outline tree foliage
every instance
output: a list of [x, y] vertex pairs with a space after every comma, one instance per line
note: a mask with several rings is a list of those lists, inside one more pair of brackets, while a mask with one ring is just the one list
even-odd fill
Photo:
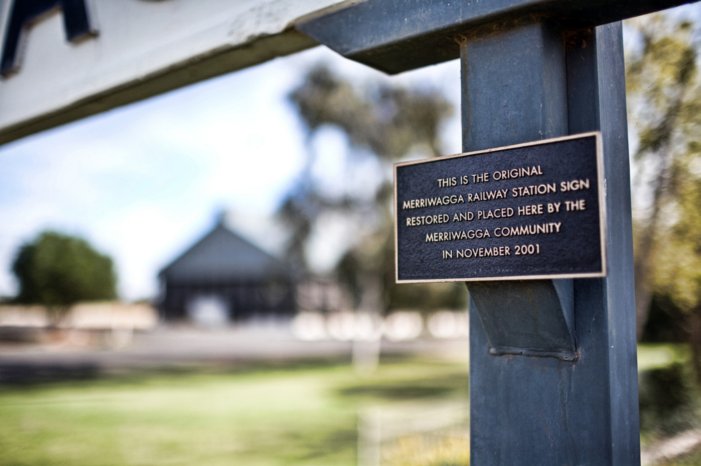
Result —
[[701, 158], [697, 147], [695, 155], [682, 158], [679, 162], [679, 178], [676, 182], [677, 186], [676, 199], [671, 207], [674, 220], [663, 226], [658, 233], [659, 243], [656, 249], [657, 254], [654, 280], [654, 289], [657, 293], [669, 296], [677, 307], [686, 313], [694, 366], [697, 377], [701, 381]]
[[325, 125], [336, 126], [348, 136], [350, 144], [358, 149], [366, 149], [381, 159], [394, 160], [406, 155], [415, 145], [428, 150], [430, 155], [438, 156], [440, 143], [439, 132], [441, 121], [452, 113], [452, 107], [438, 90], [433, 88], [411, 89], [374, 82], [359, 88], [348, 81], [342, 79], [324, 65], [317, 65], [309, 71], [304, 82], [290, 94], [290, 99], [297, 108], [309, 135], [313, 134]]
[[660, 13], [633, 23], [641, 44], [639, 50], [629, 55], [627, 62], [627, 75], [629, 114], [640, 141], [633, 157], [636, 172], [634, 178], [634, 192], [640, 207], [635, 224], [636, 253], [635, 260], [638, 336], [642, 335], [653, 293], [657, 292], [669, 295], [672, 299], [684, 301], [689, 312], [701, 303], [701, 283], [698, 283], [700, 231], [698, 194], [701, 171], [699, 156], [701, 145], [701, 97], [694, 23], [686, 21], [676, 21]]
[[[394, 286], [391, 210], [391, 163], [414, 153], [424, 156], [437, 156], [440, 152], [440, 131], [442, 123], [452, 112], [452, 107], [441, 92], [434, 88], [408, 88], [390, 85], [377, 81], [355, 83], [342, 79], [326, 66], [318, 65], [309, 70], [303, 82], [290, 93], [289, 98], [303, 122], [309, 148], [306, 168], [283, 204], [279, 213], [293, 231], [289, 244], [290, 256], [302, 264], [306, 263], [310, 241], [326, 220], [344, 224], [353, 232], [337, 267], [338, 277], [353, 294], [356, 306], [371, 310], [386, 310], [389, 305], [411, 301], [398, 296], [402, 294]], [[344, 177], [336, 180], [331, 188], [314, 175], [314, 166], [327, 154], [317, 150], [315, 140], [329, 128], [344, 135], [346, 146]], [[422, 293], [423, 297], [432, 297], [435, 293]], [[413, 305], [420, 305], [420, 301], [413, 300]]]
[[19, 283], [19, 292], [15, 301], [23, 303], [43, 304], [54, 310], [60, 310], [81, 301], [107, 300], [116, 298], [116, 278], [112, 261], [109, 257], [98, 252], [87, 242], [83, 239], [47, 230], [31, 241], [21, 246], [14, 261], [12, 269]]

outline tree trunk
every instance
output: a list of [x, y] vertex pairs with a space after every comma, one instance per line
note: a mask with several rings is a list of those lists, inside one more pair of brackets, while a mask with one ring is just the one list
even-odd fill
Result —
[[655, 257], [656, 240], [658, 229], [658, 225], [663, 204], [663, 199], [669, 184], [669, 162], [671, 158], [666, 150], [661, 156], [662, 164], [659, 175], [655, 180], [651, 212], [646, 224], [639, 235], [636, 247], [634, 265], [636, 310], [636, 322], [637, 340], [641, 339], [647, 319], [652, 298], [653, 279], [652, 272], [652, 263]]
[[655, 128], [648, 128], [656, 137], [646, 145], [639, 147], [635, 158], [640, 159], [643, 154], [656, 155], [659, 162], [658, 175], [652, 182], [653, 197], [650, 215], [637, 244], [634, 268], [636, 284], [635, 283], [637, 328], [637, 339], [641, 339], [647, 319], [652, 298], [653, 279], [652, 274], [655, 248], [657, 240], [659, 223], [666, 198], [675, 194], [676, 184], [673, 171], [674, 159], [673, 134], [677, 125], [685, 99], [687, 90], [692, 82], [693, 72], [695, 65], [694, 53], [690, 50], [691, 60], [683, 61], [676, 73], [677, 79], [672, 88], [675, 92], [664, 111], [664, 116]]
[[639, 342], [642, 337], [649, 313], [649, 309], [652, 299], [652, 287], [651, 266], [653, 255], [651, 250], [654, 246], [654, 239], [656, 226], [651, 223], [646, 226], [641, 234], [638, 242], [634, 265], [635, 287], [636, 317], [636, 334]]
[[49, 329], [53, 330], [58, 329], [63, 322], [71, 306], [61, 305], [47, 305], [46, 309], [48, 324]]
[[690, 338], [690, 344], [692, 355], [692, 363], [697, 382], [701, 385], [701, 306], [697, 306], [689, 315]]
[[383, 304], [383, 284], [380, 273], [366, 273], [361, 279], [363, 284], [361, 289], [362, 293], [360, 309], [356, 310], [356, 328], [360, 317], [366, 319], [370, 327], [366, 335], [359, 335], [357, 327], [354, 335], [352, 354], [353, 365], [356, 372], [363, 375], [374, 372], [377, 368], [380, 360], [382, 331], [381, 326], [381, 316]]

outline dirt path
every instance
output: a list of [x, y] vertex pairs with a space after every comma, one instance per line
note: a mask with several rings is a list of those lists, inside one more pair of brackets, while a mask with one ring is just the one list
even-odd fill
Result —
[[654, 466], [674, 459], [691, 452], [701, 444], [701, 430], [689, 430], [643, 449], [641, 456], [641, 462], [643, 466]]

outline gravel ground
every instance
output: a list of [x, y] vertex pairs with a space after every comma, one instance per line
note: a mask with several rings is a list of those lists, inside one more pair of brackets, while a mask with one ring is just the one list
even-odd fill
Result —
[[[102, 375], [144, 370], [173, 370], [203, 367], [231, 367], [319, 360], [350, 360], [354, 355], [372, 353], [378, 342], [359, 341], [355, 342], [330, 340], [304, 341], [295, 337], [288, 327], [259, 327], [206, 330], [183, 327], [162, 327], [141, 334], [122, 331], [87, 334], [83, 332], [66, 332], [43, 335], [38, 342], [0, 343], [0, 384], [36, 383], [53, 380], [91, 378]], [[420, 355], [468, 360], [468, 343], [466, 339], [417, 339], [401, 342], [381, 341], [381, 354]]]

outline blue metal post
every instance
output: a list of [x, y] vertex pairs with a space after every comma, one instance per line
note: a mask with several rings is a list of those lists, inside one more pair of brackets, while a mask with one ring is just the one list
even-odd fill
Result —
[[[599, 129], [603, 137], [608, 223], [606, 241], [610, 257], [607, 278], [550, 281], [477, 283], [468, 285], [471, 296], [470, 324], [471, 460], [474, 465], [639, 465], [639, 425], [637, 401], [637, 376], [628, 159], [626, 129], [624, 70], [620, 22], [567, 35], [551, 24], [535, 23], [462, 40], [461, 53], [463, 80], [463, 147], [467, 151]], [[516, 293], [524, 297], [527, 318], [536, 321], [570, 318], [576, 350], [575, 360], [548, 355], [500, 355], [489, 353], [491, 329], [518, 326], [525, 313], [504, 311], [504, 297]]]
[[471, 395], [471, 460], [474, 465], [639, 465], [639, 427], [629, 179], [621, 25], [613, 21], [686, 3], [691, 0], [657, 0], [637, 2], [618, 0], [433, 0], [366, 0], [304, 19], [296, 27], [343, 55], [389, 73], [396, 73], [461, 56], [463, 80], [463, 145], [466, 152], [589, 131], [602, 132], [607, 226], [604, 239], [608, 249], [607, 277], [600, 279], [477, 282], [468, 286], [471, 297], [470, 385]]

